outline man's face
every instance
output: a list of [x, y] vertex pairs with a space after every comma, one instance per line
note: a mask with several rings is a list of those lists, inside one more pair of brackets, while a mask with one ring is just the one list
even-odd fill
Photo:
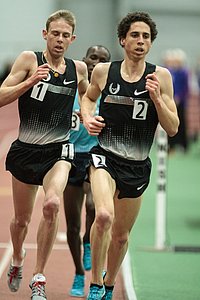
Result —
[[86, 64], [88, 69], [88, 77], [90, 82], [90, 80], [91, 74], [94, 68], [98, 63], [103, 62], [101, 63], [108, 62], [109, 60], [109, 54], [107, 50], [105, 48], [93, 47], [85, 58], [83, 58], [83, 60]]
[[129, 31], [127, 33], [125, 38], [121, 39], [121, 44], [124, 48], [128, 56], [130, 56], [136, 58], [141, 58], [145, 56], [148, 53], [151, 46], [151, 37], [150, 28], [146, 23], [142, 22], [136, 22], [131, 24]]
[[47, 41], [47, 47], [49, 51], [53, 56], [58, 57], [63, 56], [68, 47], [72, 42], [75, 38], [75, 36], [72, 32], [72, 27], [62, 18], [52, 22], [51, 21], [48, 31], [44, 30], [43, 32], [43, 36]]

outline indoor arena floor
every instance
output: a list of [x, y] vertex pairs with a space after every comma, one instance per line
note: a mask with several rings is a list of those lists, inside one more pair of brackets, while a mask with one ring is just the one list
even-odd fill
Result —
[[[18, 292], [14, 293], [10, 292], [7, 285], [7, 271], [12, 255], [12, 249], [10, 241], [10, 234], [9, 227], [10, 221], [13, 215], [12, 190], [11, 187], [11, 177], [9, 172], [5, 171], [5, 157], [12, 141], [17, 137], [18, 127], [18, 123], [17, 102], [14, 103], [1, 108], [0, 109], [0, 300], [8, 300], [12, 299], [19, 300], [25, 300], [30, 299], [31, 289], [30, 291], [29, 285], [34, 267], [36, 256], [36, 243], [37, 227], [38, 227], [42, 211], [43, 192], [41, 188], [39, 191], [28, 233], [24, 246], [26, 250], [26, 256], [23, 271], [23, 278], [21, 286]], [[69, 296], [69, 291], [72, 285], [75, 271], [71, 256], [66, 239], [66, 228], [63, 205], [61, 202], [59, 231], [55, 243], [54, 247], [49, 259], [45, 272], [47, 280], [46, 291], [48, 300], [64, 300], [75, 299]], [[114, 299], [119, 300], [124, 300], [125, 298], [121, 273], [119, 272], [114, 293]], [[86, 281], [85, 294], [87, 295], [91, 277], [91, 271], [86, 272]], [[85, 212], [83, 211], [82, 217], [84, 222]]]
[[184, 154], [177, 151], [169, 156], [167, 164], [167, 188], [166, 235], [166, 248], [162, 251], [157, 251], [155, 246], [157, 238], [156, 233], [156, 182], [157, 178], [156, 169], [157, 164], [155, 147], [152, 152], [153, 170], [150, 186], [144, 195], [144, 199], [140, 213], [134, 228], [131, 234], [131, 240], [129, 248], [129, 253], [131, 258], [131, 262], [133, 281], [135, 292], [138, 300], [200, 300], [200, 183], [200, 141], [192, 144], [188, 153]]

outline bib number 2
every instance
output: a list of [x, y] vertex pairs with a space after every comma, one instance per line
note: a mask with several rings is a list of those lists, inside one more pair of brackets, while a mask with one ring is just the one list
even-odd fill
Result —
[[96, 168], [101, 167], [102, 167], [106, 166], [106, 161], [105, 156], [102, 155], [92, 154], [93, 163]]
[[148, 104], [146, 101], [139, 100], [135, 100], [134, 103], [133, 113], [132, 118], [135, 119], [140, 120], [144, 120], [146, 119]]

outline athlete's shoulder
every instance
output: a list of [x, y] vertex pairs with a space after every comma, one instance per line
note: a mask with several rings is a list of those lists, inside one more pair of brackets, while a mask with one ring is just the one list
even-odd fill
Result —
[[170, 72], [166, 67], [156, 65], [156, 74], [159, 76], [167, 77], [171, 77], [171, 73]]
[[73, 60], [74, 63], [76, 67], [77, 71], [77, 72], [84, 73], [85, 71], [86, 69], [87, 71], [87, 66], [85, 62], [78, 60]]
[[87, 66], [85, 62], [78, 60], [73, 60], [73, 61], [75, 65], [76, 70], [78, 77], [83, 78], [87, 78], [88, 76], [87, 70]]
[[156, 66], [156, 72], [155, 72], [158, 79], [160, 83], [161, 89], [167, 91], [169, 91], [173, 89], [173, 81], [172, 76], [170, 72], [167, 68], [160, 66]]
[[95, 75], [96, 76], [101, 76], [102, 78], [102, 74], [103, 75], [107, 76], [105, 75], [107, 74], [111, 64], [111, 62], [107, 62], [105, 63], [99, 63], [94, 67], [93, 72]]
[[25, 74], [32, 72], [37, 66], [37, 58], [35, 53], [33, 52], [35, 51], [22, 51], [17, 58], [14, 63], [13, 67], [13, 71], [15, 72], [22, 71], [27, 73]]
[[25, 50], [27, 51], [22, 51], [18, 57], [19, 58], [23, 59], [28, 60], [29, 63], [31, 59], [31, 61], [32, 61], [36, 60], [36, 53], [33, 51], [29, 51]]

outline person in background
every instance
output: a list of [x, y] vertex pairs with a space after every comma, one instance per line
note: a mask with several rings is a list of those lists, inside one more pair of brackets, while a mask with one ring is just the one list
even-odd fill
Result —
[[197, 85], [196, 83], [197, 89], [197, 95], [198, 101], [199, 113], [198, 117], [199, 115], [198, 122], [199, 120], [198, 124], [199, 124], [198, 128], [194, 134], [193, 136], [193, 140], [195, 141], [199, 141], [200, 139], [200, 58], [199, 56], [196, 63], [195, 72], [196, 81]]
[[200, 96], [200, 57], [199, 57], [196, 63], [195, 73], [197, 81], [197, 82], [199, 93]]
[[165, 59], [165, 65], [169, 70], [172, 76], [174, 91], [174, 98], [176, 103], [178, 114], [180, 120], [180, 124], [178, 132], [174, 137], [168, 137], [169, 147], [169, 152], [171, 153], [177, 149], [186, 153], [188, 150], [188, 140], [187, 127], [188, 129], [187, 122], [187, 111], [188, 101], [190, 93], [189, 83], [190, 79], [190, 74], [188, 69], [186, 66], [186, 56], [185, 52], [181, 49], [173, 49], [167, 51]]
[[[90, 229], [95, 217], [94, 205], [91, 192], [90, 185], [86, 180], [87, 174], [86, 170], [89, 163], [89, 151], [93, 146], [97, 144], [97, 137], [89, 135], [87, 131], [81, 122], [79, 117], [80, 115], [80, 110], [78, 94], [75, 99], [73, 110], [74, 110], [72, 121], [72, 129], [70, 135], [70, 142], [74, 144], [76, 157], [75, 160], [77, 166], [76, 173], [69, 177], [68, 183], [64, 192], [64, 205], [67, 228], [67, 240], [75, 266], [75, 274], [73, 284], [69, 295], [76, 297], [83, 297], [85, 293], [84, 289], [85, 283], [85, 270], [87, 271], [91, 269], [91, 260], [90, 237]], [[88, 72], [88, 79], [90, 80], [92, 71], [96, 64], [100, 62], [104, 63], [110, 61], [110, 53], [108, 49], [101, 45], [95, 45], [88, 48], [86, 55], [83, 59], [87, 66]], [[86, 214], [85, 233], [83, 237], [83, 258], [82, 255], [82, 239], [80, 235], [81, 223], [81, 213], [84, 200], [84, 196], [86, 197], [85, 201], [86, 207]], [[97, 106], [97, 112], [98, 114], [98, 104]]]
[[[142, 195], [149, 184], [151, 171], [151, 162], [149, 154], [154, 138], [158, 123], [158, 121], [169, 136], [173, 136], [178, 132], [179, 120], [173, 94], [173, 85], [170, 73], [167, 69], [147, 62], [146, 57], [157, 35], [156, 24], [146, 12], [131, 12], [122, 19], [118, 26], [118, 34], [119, 42], [124, 51], [124, 60], [96, 65], [93, 71], [90, 83], [85, 94], [82, 99], [81, 110], [84, 125], [90, 134], [98, 137], [98, 145], [93, 147], [90, 151], [91, 157], [91, 165], [89, 173], [95, 209], [95, 220], [91, 229], [92, 274], [88, 300], [113, 299], [113, 290], [118, 272], [128, 248], [128, 241], [130, 232], [135, 222], [141, 206]], [[101, 96], [98, 117], [93, 114], [95, 105], [100, 94]]]
[[75, 61], [64, 57], [66, 51], [75, 38], [74, 32], [76, 23], [75, 17], [69, 10], [59, 10], [49, 16], [46, 22], [46, 27], [43, 31], [43, 37], [46, 42], [46, 48], [43, 52], [24, 51], [16, 59], [8, 76], [4, 81], [0, 89], [0, 107], [19, 99], [19, 110], [20, 122], [18, 139], [12, 143], [6, 158], [6, 169], [12, 173], [12, 184], [14, 208], [14, 216], [10, 225], [10, 229], [13, 248], [13, 254], [8, 273], [8, 286], [11, 292], [17, 292], [20, 286], [24, 261], [26, 252], [23, 245], [26, 237], [34, 206], [37, 191], [39, 186], [43, 186], [44, 194], [42, 216], [37, 233], [37, 257], [30, 286], [32, 293], [31, 300], [47, 300], [45, 288], [46, 281], [45, 274], [45, 268], [54, 243], [58, 227], [60, 202], [63, 198], [63, 194], [74, 159], [74, 147], [69, 141], [73, 105], [77, 88], [81, 97], [85, 93], [88, 82], [87, 68], [85, 63], [81, 61]]

